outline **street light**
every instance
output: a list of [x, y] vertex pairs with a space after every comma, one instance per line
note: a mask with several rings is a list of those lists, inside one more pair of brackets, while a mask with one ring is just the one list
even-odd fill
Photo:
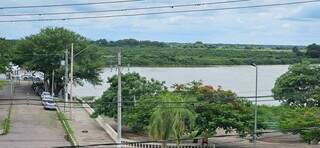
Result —
[[121, 148], [122, 129], [122, 99], [122, 90], [121, 81], [122, 83], [121, 76], [122, 75], [121, 68], [121, 50], [119, 50], [118, 53], [118, 66], [117, 64], [118, 72], [118, 85], [117, 102], [117, 133], [118, 131], [117, 140], [117, 145], [118, 143], [117, 147], [120, 148]]
[[256, 148], [256, 143], [257, 135], [256, 130], [257, 132], [257, 97], [258, 81], [258, 66], [254, 63], [252, 63], [251, 66], [255, 67], [256, 71], [255, 88], [255, 98], [254, 113], [254, 126], [253, 141], [253, 148]]

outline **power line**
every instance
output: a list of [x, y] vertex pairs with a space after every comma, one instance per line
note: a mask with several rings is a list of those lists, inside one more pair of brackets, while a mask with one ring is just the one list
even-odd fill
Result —
[[80, 12], [78, 11], [66, 12], [62, 12], [44, 13], [31, 13], [13, 14], [1, 14], [0, 16], [39, 16], [52, 15], [56, 15], [75, 14], [84, 14], [93, 13], [112, 12], [118, 12], [140, 10], [160, 9], [167, 8], [176, 8], [187, 7], [196, 6], [213, 5], [220, 4], [235, 3], [248, 1], [252, 1], [250, 0], [233, 0], [229, 1], [212, 2], [202, 3], [185, 4], [175, 5], [166, 5], [160, 6], [142, 7], [129, 8], [121, 9], [115, 9], [103, 10], [85, 11]]
[[59, 18], [55, 18], [35, 19], [24, 19], [8, 20], [4, 20], [0, 21], [0, 23], [9, 22], [32, 22], [51, 21], [60, 21], [75, 20], [88, 19], [111, 18], [122, 17], [141, 16], [152, 15], [169, 14], [182, 13], [197, 12], [216, 11], [230, 10], [245, 9], [255, 8], [272, 7], [278, 6], [293, 5], [311, 3], [320, 2], [320, 0], [311, 0], [307, 1], [299, 1], [295, 2], [279, 3], [268, 4], [258, 5], [245, 6], [229, 7], [218, 8], [202, 9], [181, 10], [177, 11], [171, 11], [153, 12], [145, 13], [125, 14], [111, 15], [91, 16], [73, 17]]
[[80, 3], [61, 4], [44, 5], [35, 5], [19, 6], [12, 6], [4, 7], [0, 7], [0, 9], [17, 9], [34, 8], [40, 8], [57, 7], [61, 7], [76, 6], [93, 5], [108, 4], [119, 3], [134, 2], [141, 1], [145, 1], [143, 0], [117, 0], [115, 1], [106, 1], [96, 2]]
[[[189, 104], [202, 103], [206, 103], [206, 101], [174, 101], [142, 101], [140, 102], [147, 103], [165, 104], [184, 104], [191, 103]], [[2, 98], [4, 99], [0, 99], [0, 103], [2, 101], [43, 101], [39, 99], [29, 98], [31, 99], [25, 98], [14, 98], [16, 99]], [[82, 104], [86, 104], [76, 101], [63, 101], [57, 100], [54, 102], [59, 103], [67, 103]], [[273, 101], [278, 101], [280, 100], [268, 99], [264, 99], [262, 100], [257, 100], [258, 102]], [[122, 103], [137, 103], [141, 101], [139, 101], [122, 101]], [[115, 101], [111, 101], [109, 102], [105, 102], [103, 103], [110, 104], [116, 104], [119, 102]], [[225, 99], [227, 100], [221, 100], [222, 102], [225, 101], [229, 101], [229, 100]], [[252, 102], [251, 100], [247, 100], [247, 101], [251, 101]], [[231, 100], [230, 101], [234, 101], [235, 100]]]
[[22, 55], [35, 56], [55, 56], [56, 55], [63, 56], [63, 54], [37, 54], [39, 53], [31, 54], [18, 53], [14, 53], [11, 55]]
[[[257, 96], [257, 98], [266, 98], [273, 97], [273, 95], [266, 95], [262, 96]], [[237, 98], [248, 98], [246, 99], [252, 98], [256, 98], [256, 96], [241, 96]]]

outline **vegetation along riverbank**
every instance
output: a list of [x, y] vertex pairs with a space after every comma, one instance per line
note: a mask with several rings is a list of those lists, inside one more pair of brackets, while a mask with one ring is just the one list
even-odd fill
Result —
[[[179, 66], [201, 66], [224, 65], [247, 65], [253, 63], [261, 65], [286, 64], [293, 64], [302, 61], [309, 61], [312, 63], [320, 63], [320, 54], [318, 53], [320, 46], [315, 44], [307, 46], [277, 45], [267, 45], [233, 44], [215, 44], [198, 42], [192, 43], [175, 43], [151, 41], [140, 41], [133, 39], [127, 39], [115, 41], [108, 41], [105, 39], [96, 40], [96, 41], [83, 39], [81, 44], [87, 44], [86, 48], [95, 50], [95, 53], [84, 50], [84, 53], [96, 54], [103, 57], [105, 65], [113, 65], [116, 63], [116, 59], [112, 58], [120, 48], [123, 53], [123, 64], [127, 66], [159, 66], [163, 67], [166, 66], [170, 67]], [[9, 61], [8, 57], [12, 57], [21, 56], [19, 50], [23, 45], [26, 49], [26, 39], [16, 40], [11, 40], [1, 39], [0, 46], [6, 47], [7, 53], [9, 55], [1, 55], [3, 60], [2, 65]], [[25, 54], [40, 54], [32, 51], [28, 53], [22, 52]]]

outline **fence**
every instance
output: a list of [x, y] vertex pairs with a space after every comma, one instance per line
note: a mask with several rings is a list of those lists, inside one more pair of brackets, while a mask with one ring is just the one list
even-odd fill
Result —
[[[125, 142], [122, 144], [126, 146], [126, 148], [162, 148], [162, 144], [160, 143], [140, 143], [136, 142], [138, 143], [130, 142]], [[166, 144], [166, 148], [215, 148], [215, 144], [210, 144], [206, 145], [196, 144], [189, 143], [187, 144], [179, 144], [181, 145], [173, 144]]]

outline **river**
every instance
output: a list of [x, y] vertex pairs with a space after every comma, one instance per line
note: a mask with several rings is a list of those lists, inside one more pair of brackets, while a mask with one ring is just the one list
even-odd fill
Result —
[[[206, 85], [220, 86], [224, 89], [230, 90], [234, 92], [239, 96], [255, 96], [255, 68], [252, 66], [213, 66], [211, 67], [129, 67], [131, 68], [126, 67], [122, 68], [124, 73], [131, 72], [137, 72], [141, 75], [147, 77], [148, 79], [153, 78], [161, 81], [165, 81], [167, 86], [169, 87], [176, 83], [181, 84], [190, 82], [194, 80], [200, 80]], [[261, 96], [272, 95], [271, 91], [277, 78], [288, 70], [288, 65], [264, 65], [262, 66], [258, 66], [258, 95]], [[83, 86], [77, 86], [73, 89], [76, 96], [94, 96], [99, 97], [108, 88], [109, 84], [106, 83], [107, 78], [111, 76], [116, 74], [115, 69], [105, 68], [101, 76], [104, 81], [103, 81], [102, 85], [94, 86], [86, 82]], [[276, 101], [262, 101], [258, 104], [274, 105], [278, 105], [280, 103]], [[259, 100], [269, 100], [273, 98], [259, 98]]]

